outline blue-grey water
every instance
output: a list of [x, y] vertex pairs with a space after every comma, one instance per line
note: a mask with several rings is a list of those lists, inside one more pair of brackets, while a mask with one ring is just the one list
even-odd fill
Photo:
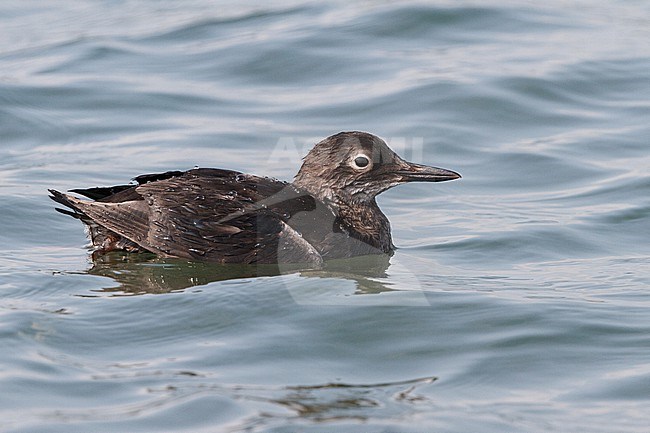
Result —
[[[650, 4], [646, 1], [325, 1], [250, 2], [220, 1], [2, 1], [0, 13], [0, 432], [649, 432], [650, 403]], [[251, 272], [182, 261], [112, 257], [93, 264], [80, 222], [55, 212], [45, 190], [120, 184], [139, 174], [201, 166], [228, 168], [290, 180], [311, 144], [341, 130], [365, 130], [381, 136], [407, 159], [460, 171], [464, 179], [448, 183], [402, 185], [380, 196], [380, 205], [391, 220], [397, 251], [387, 268], [362, 260], [320, 271]]]

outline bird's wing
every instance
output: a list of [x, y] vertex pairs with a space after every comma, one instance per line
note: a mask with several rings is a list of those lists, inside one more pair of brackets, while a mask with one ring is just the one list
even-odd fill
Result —
[[[310, 208], [313, 198], [301, 194], [288, 184], [276, 180], [243, 174], [234, 171], [211, 169], [195, 169], [167, 179], [148, 182], [136, 187], [134, 191], [123, 191], [115, 195], [124, 194], [127, 200], [115, 202], [111, 198], [93, 202], [70, 198], [74, 205], [95, 222], [151, 251], [165, 255], [221, 263], [292, 263], [301, 262], [320, 263], [322, 259], [316, 250], [286, 223], [291, 213]], [[137, 200], [131, 200], [134, 196], [133, 192], [137, 193]]]

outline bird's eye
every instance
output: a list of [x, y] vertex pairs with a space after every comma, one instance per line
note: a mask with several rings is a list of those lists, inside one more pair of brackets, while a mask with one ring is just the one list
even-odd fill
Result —
[[356, 157], [353, 161], [354, 166], [357, 168], [364, 168], [369, 165], [369, 160], [366, 156], [362, 155]]

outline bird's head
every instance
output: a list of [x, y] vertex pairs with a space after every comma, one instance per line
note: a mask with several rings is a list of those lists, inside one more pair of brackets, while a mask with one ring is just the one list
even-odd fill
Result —
[[303, 160], [303, 164], [293, 181], [294, 185], [306, 190], [316, 197], [336, 202], [361, 203], [373, 201], [378, 194], [392, 187], [403, 183], [415, 181], [428, 182], [440, 182], [461, 178], [460, 174], [450, 170], [408, 162], [393, 152], [382, 139], [369, 133], [353, 131], [335, 134], [316, 144]]

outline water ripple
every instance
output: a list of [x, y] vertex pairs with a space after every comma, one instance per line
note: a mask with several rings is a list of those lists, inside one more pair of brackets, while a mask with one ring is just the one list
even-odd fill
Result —
[[[646, 432], [647, 380], [650, 190], [648, 142], [650, 105], [650, 8], [644, 2], [464, 2], [416, 2], [272, 1], [261, 5], [250, 2], [63, 2], [1, 2], [0, 7], [0, 200], [0, 345], [0, 429], [11, 431], [164, 431], [311, 431], [536, 431]], [[143, 173], [210, 165], [291, 179], [308, 147], [325, 136], [347, 129], [363, 129], [382, 135], [408, 159], [458, 170], [464, 178], [454, 183], [404, 185], [382, 194], [378, 202], [391, 220], [397, 251], [390, 262], [359, 261], [318, 271], [238, 269], [151, 258], [110, 257], [104, 262], [91, 262], [79, 222], [54, 213], [45, 189], [119, 184]]]

